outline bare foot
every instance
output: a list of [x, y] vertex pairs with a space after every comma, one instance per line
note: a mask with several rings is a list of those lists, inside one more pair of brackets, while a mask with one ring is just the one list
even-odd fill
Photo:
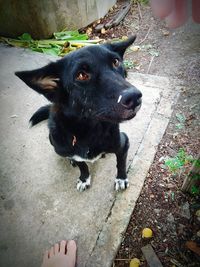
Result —
[[66, 241], [64, 240], [59, 243], [60, 244], [55, 244], [50, 250], [45, 252], [43, 259], [43, 262], [41, 267], [75, 267], [76, 259], [76, 244], [74, 240]]

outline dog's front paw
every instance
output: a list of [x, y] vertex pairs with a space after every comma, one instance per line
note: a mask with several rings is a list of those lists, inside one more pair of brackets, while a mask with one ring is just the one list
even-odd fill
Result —
[[128, 178], [124, 179], [116, 178], [115, 181], [115, 190], [117, 191], [124, 190], [129, 187], [129, 185]]
[[91, 181], [91, 177], [90, 176], [85, 180], [87, 181], [83, 182], [79, 179], [78, 178], [77, 185], [77, 190], [80, 192], [82, 192], [90, 187]]

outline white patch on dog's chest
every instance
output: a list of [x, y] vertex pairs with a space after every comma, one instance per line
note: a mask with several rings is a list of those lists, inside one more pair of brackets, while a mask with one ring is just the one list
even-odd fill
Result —
[[75, 155], [71, 157], [66, 157], [68, 158], [75, 161], [80, 162], [88, 162], [93, 163], [99, 159], [100, 158], [101, 158], [103, 153], [100, 154], [94, 158], [92, 159], [83, 158], [77, 155]]

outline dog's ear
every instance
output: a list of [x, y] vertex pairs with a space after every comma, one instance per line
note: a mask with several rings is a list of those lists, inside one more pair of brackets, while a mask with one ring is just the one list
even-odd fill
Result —
[[123, 59], [123, 56], [126, 50], [129, 46], [133, 44], [136, 38], [136, 35], [134, 35], [123, 41], [117, 42], [110, 44], [105, 45], [111, 50], [118, 53]]
[[60, 66], [59, 62], [54, 62], [56, 63], [51, 63], [42, 68], [30, 71], [23, 71], [15, 72], [16, 77], [17, 76], [23, 81], [30, 87], [39, 93], [44, 95], [46, 98], [52, 102], [55, 102], [57, 94], [57, 91], [59, 87], [60, 77], [59, 75], [60, 71]]

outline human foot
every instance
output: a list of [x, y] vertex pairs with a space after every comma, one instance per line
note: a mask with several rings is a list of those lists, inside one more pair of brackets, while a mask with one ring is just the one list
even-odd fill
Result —
[[64, 240], [59, 243], [60, 244], [55, 244], [51, 249], [46, 251], [43, 258], [43, 262], [41, 267], [75, 267], [76, 259], [76, 244], [74, 240], [66, 241]]

